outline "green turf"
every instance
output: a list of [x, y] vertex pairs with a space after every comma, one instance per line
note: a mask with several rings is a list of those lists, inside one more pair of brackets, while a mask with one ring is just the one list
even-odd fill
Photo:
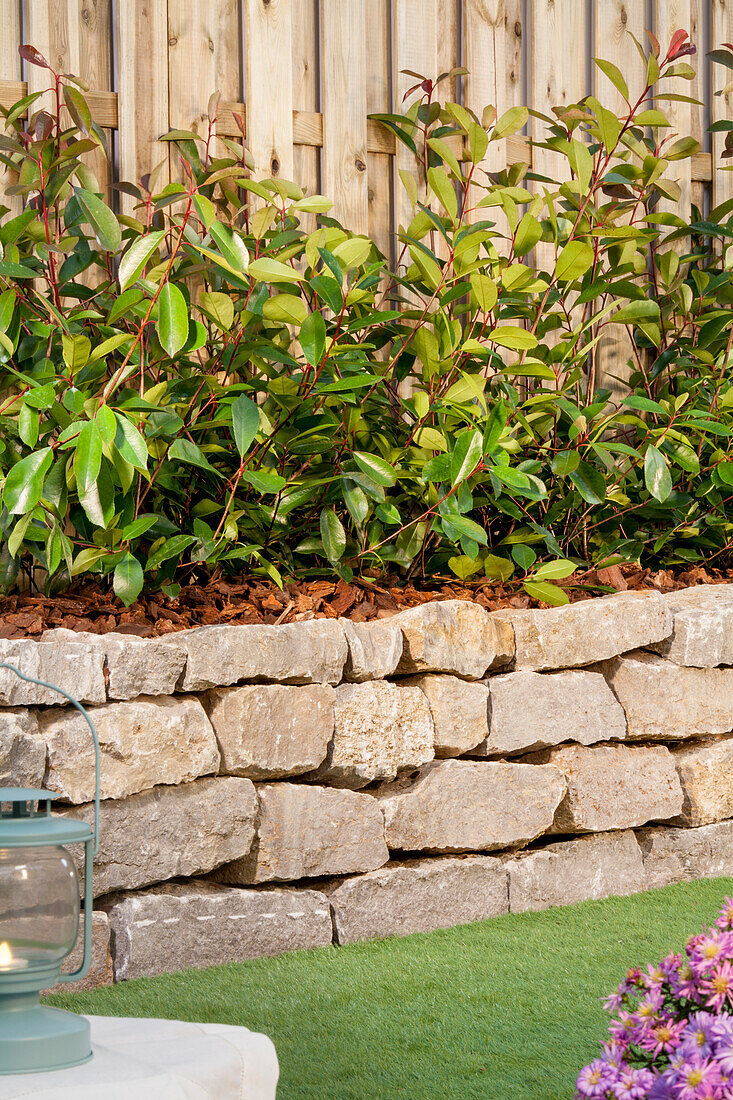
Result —
[[278, 1100], [474, 1100], [560, 1100], [571, 1097], [578, 1068], [594, 1056], [606, 1022], [599, 1000], [617, 983], [627, 966], [657, 960], [714, 917], [725, 895], [733, 893], [733, 879], [718, 879], [537, 913], [513, 915], [454, 929], [339, 948], [325, 948], [227, 966], [133, 981], [91, 992], [48, 998], [54, 1003], [88, 1013], [163, 1017], [237, 1024], [268, 1033], [275, 1042], [282, 1068]]

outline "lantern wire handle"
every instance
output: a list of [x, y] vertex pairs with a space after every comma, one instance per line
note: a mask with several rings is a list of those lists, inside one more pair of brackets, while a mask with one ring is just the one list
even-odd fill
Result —
[[22, 680], [51, 690], [61, 695], [78, 710], [85, 720], [89, 728], [93, 740], [95, 757], [95, 788], [94, 811], [94, 843], [93, 852], [94, 856], [98, 855], [100, 843], [99, 827], [100, 807], [100, 753], [98, 736], [94, 725], [87, 711], [76, 698], [58, 686], [33, 677], [21, 672], [14, 665], [4, 662], [0, 662], [0, 667], [12, 671]]

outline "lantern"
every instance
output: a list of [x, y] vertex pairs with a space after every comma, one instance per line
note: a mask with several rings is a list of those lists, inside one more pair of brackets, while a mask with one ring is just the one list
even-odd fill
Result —
[[[0, 1074], [23, 1073], [65, 1068], [83, 1063], [92, 1057], [89, 1023], [84, 1017], [39, 1003], [39, 992], [60, 980], [73, 983], [87, 975], [91, 962], [93, 857], [99, 846], [99, 747], [93, 724], [78, 701], [61, 689], [20, 672], [10, 664], [0, 663], [24, 680], [57, 691], [76, 707], [87, 721], [94, 743], [96, 776], [94, 830], [85, 822], [51, 815], [52, 792], [30, 789], [0, 788]], [[84, 844], [84, 951], [81, 966], [72, 973], [60, 974], [61, 965], [76, 944], [80, 912], [80, 888], [75, 862], [65, 847], [70, 844]]]

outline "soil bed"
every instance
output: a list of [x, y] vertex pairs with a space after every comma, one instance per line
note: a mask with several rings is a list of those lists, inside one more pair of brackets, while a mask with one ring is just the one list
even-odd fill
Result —
[[[95, 633], [120, 632], [142, 636], [156, 636], [202, 625], [219, 624], [287, 623], [309, 619], [345, 617], [361, 622], [387, 617], [404, 609], [435, 600], [462, 599], [475, 601], [490, 611], [505, 607], [522, 608], [543, 606], [524, 592], [519, 581], [506, 584], [489, 582], [485, 577], [464, 582], [446, 577], [420, 587], [399, 582], [397, 577], [382, 576], [375, 580], [361, 579], [349, 584], [339, 580], [287, 581], [283, 590], [261, 578], [211, 580], [207, 583], [183, 585], [175, 599], [161, 592], [144, 595], [128, 609], [102, 585], [83, 583], [58, 596], [15, 594], [0, 598], [0, 638], [40, 637], [45, 629], [60, 627]], [[653, 571], [629, 564], [575, 574], [561, 583], [572, 603], [616, 591], [654, 589], [665, 592], [700, 584], [726, 583], [733, 577], [733, 570], [721, 571], [694, 566], [675, 572], [668, 570]]]

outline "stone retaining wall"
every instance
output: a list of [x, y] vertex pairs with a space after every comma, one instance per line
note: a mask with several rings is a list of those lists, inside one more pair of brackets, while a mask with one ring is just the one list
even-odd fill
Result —
[[[89, 704], [99, 732], [102, 755], [102, 843], [95, 871], [95, 963], [90, 984], [316, 946], [441, 927], [733, 871], [733, 596], [733, 584], [673, 592], [625, 593], [549, 610], [487, 612], [468, 601], [435, 602], [370, 624], [318, 619], [280, 626], [210, 626], [154, 639], [53, 630], [37, 641], [0, 641], [0, 659], [73, 692]], [[84, 720], [50, 693], [0, 672], [0, 783], [47, 787], [58, 794], [57, 811], [91, 821], [94, 780], [92, 755]]]

